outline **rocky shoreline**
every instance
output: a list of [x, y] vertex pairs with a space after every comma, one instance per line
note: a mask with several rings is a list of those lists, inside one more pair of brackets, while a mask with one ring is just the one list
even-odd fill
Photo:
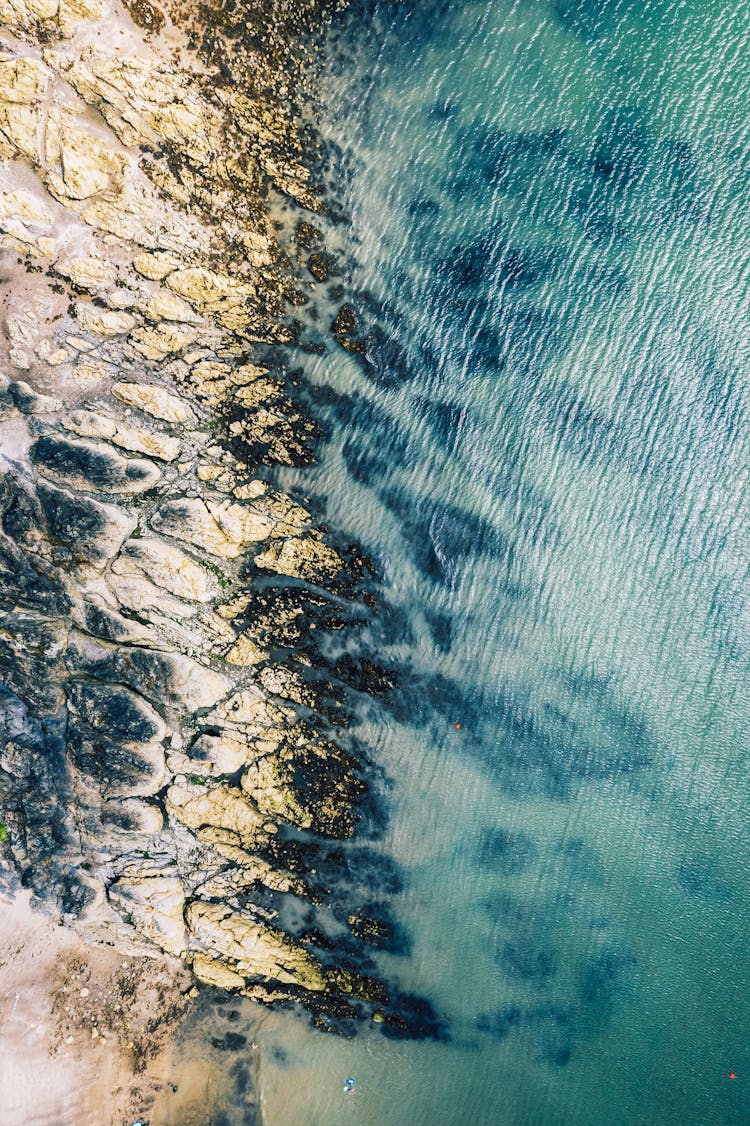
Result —
[[[384, 858], [368, 848], [337, 845], [361, 831], [377, 802], [374, 765], [346, 730], [342, 692], [317, 671], [317, 630], [340, 630], [354, 615], [364, 561], [330, 540], [301, 499], [278, 490], [265, 468], [310, 463], [321, 431], [298, 405], [282, 346], [310, 347], [295, 316], [331, 268], [309, 214], [323, 207], [305, 160], [304, 92], [315, 36], [330, 14], [315, 4], [264, 10], [234, 21], [209, 3], [172, 13], [140, 0], [0, 0], [0, 247], [3, 330], [0, 342], [1, 604], [0, 884], [11, 894], [23, 885], [89, 941], [182, 960], [200, 982], [269, 1003], [302, 1003], [320, 1027], [349, 1032], [365, 1017], [392, 1035], [441, 1035], [441, 1026], [427, 1002], [405, 996], [379, 976], [370, 952], [398, 935], [382, 901], [393, 881]], [[297, 236], [287, 238], [270, 202], [281, 193], [290, 200]], [[343, 891], [352, 865], [364, 871], [358, 896]], [[354, 328], [348, 322], [333, 333], [347, 347]]]

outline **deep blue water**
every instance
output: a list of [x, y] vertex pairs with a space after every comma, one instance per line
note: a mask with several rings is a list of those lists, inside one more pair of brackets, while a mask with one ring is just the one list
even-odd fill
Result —
[[[320, 409], [331, 433], [320, 467], [305, 478], [333, 528], [362, 542], [378, 569], [380, 604], [353, 640], [359, 652], [400, 674], [400, 688], [361, 708], [358, 729], [388, 773], [389, 827], [377, 847], [399, 863], [405, 888], [390, 904], [411, 942], [380, 962], [403, 986], [430, 998], [446, 1021], [447, 1042], [393, 1042], [372, 1027], [350, 1042], [322, 1036], [290, 1014], [264, 1017], [260, 1037], [264, 1116], [274, 1126], [333, 1126], [338, 1123], [611, 1126], [750, 1122], [748, 743], [750, 720], [748, 271], [750, 234], [749, 9], [743, 5], [592, 0], [476, 2], [356, 5], [329, 47], [323, 122], [331, 177], [342, 219], [324, 228], [341, 272], [328, 283], [326, 318], [346, 299], [355, 311], [365, 356], [334, 349], [305, 363], [307, 379], [328, 393]], [[356, 1095], [344, 1096], [340, 1085], [349, 1073], [358, 1078]]]

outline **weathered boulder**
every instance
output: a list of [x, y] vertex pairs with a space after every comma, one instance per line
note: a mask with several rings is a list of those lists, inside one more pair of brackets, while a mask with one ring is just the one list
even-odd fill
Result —
[[192, 949], [210, 954], [214, 960], [242, 978], [276, 981], [298, 986], [305, 990], [323, 991], [327, 983], [323, 968], [311, 955], [282, 932], [257, 921], [245, 913], [234, 912], [222, 905], [194, 900], [187, 908], [186, 917]]
[[166, 952], [177, 957], [185, 956], [187, 948], [187, 934], [183, 915], [185, 902], [183, 883], [178, 876], [146, 875], [140, 876], [134, 873], [128, 876], [122, 876], [108, 887], [108, 898], [115, 908], [144, 935]]
[[124, 546], [118, 558], [112, 565], [112, 572], [147, 577], [157, 586], [180, 598], [201, 603], [210, 601], [219, 594], [220, 588], [215, 576], [198, 564], [178, 548], [162, 540], [150, 537], [129, 540]]
[[170, 423], [183, 424], [195, 423], [195, 415], [188, 403], [159, 385], [122, 382], [114, 385], [112, 392], [117, 399], [150, 415]]
[[129, 425], [110, 417], [86, 410], [75, 410], [61, 420], [65, 428], [83, 437], [107, 439], [117, 446], [135, 453], [142, 453], [159, 460], [170, 462], [175, 460], [181, 451], [181, 443], [179, 439], [163, 433]]
[[266, 540], [274, 530], [277, 522], [269, 510], [259, 506], [248, 507], [229, 501], [205, 501], [199, 498], [185, 497], [162, 505], [152, 518], [152, 527], [161, 533], [193, 544], [219, 558], [234, 559], [246, 552], [251, 545]]
[[239, 790], [223, 784], [197, 784], [185, 780], [170, 786], [165, 800], [169, 814], [177, 821], [188, 828], [199, 831], [209, 829], [219, 830], [227, 843], [233, 843], [250, 850], [256, 842], [264, 836], [264, 819], [251, 801]]
[[296, 536], [270, 543], [263, 553], [256, 556], [254, 562], [259, 569], [272, 571], [279, 574], [302, 579], [315, 583], [336, 577], [343, 570], [343, 561], [334, 549], [325, 544], [321, 535], [315, 532], [311, 532], [303, 536]]

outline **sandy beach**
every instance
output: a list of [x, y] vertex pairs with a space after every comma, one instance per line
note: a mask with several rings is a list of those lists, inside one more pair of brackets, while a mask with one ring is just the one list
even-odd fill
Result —
[[32, 908], [26, 894], [0, 905], [0, 1119], [15, 1126], [127, 1126], [137, 1121], [164, 1126], [205, 1126], [229, 1094], [224, 1062], [199, 1028], [197, 992], [188, 973], [179, 963], [161, 958], [128, 957], [115, 949], [85, 942], [79, 935]]

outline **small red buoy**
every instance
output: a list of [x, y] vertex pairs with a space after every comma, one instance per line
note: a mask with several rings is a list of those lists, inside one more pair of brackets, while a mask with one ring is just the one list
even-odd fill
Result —
[[458, 730], [461, 728], [461, 724], [460, 723], [456, 723], [455, 725], [455, 729]]
[[734, 1080], [736, 1077], [735, 1073], [731, 1073], [730, 1071], [728, 1078], [729, 1077], [730, 1080]]

